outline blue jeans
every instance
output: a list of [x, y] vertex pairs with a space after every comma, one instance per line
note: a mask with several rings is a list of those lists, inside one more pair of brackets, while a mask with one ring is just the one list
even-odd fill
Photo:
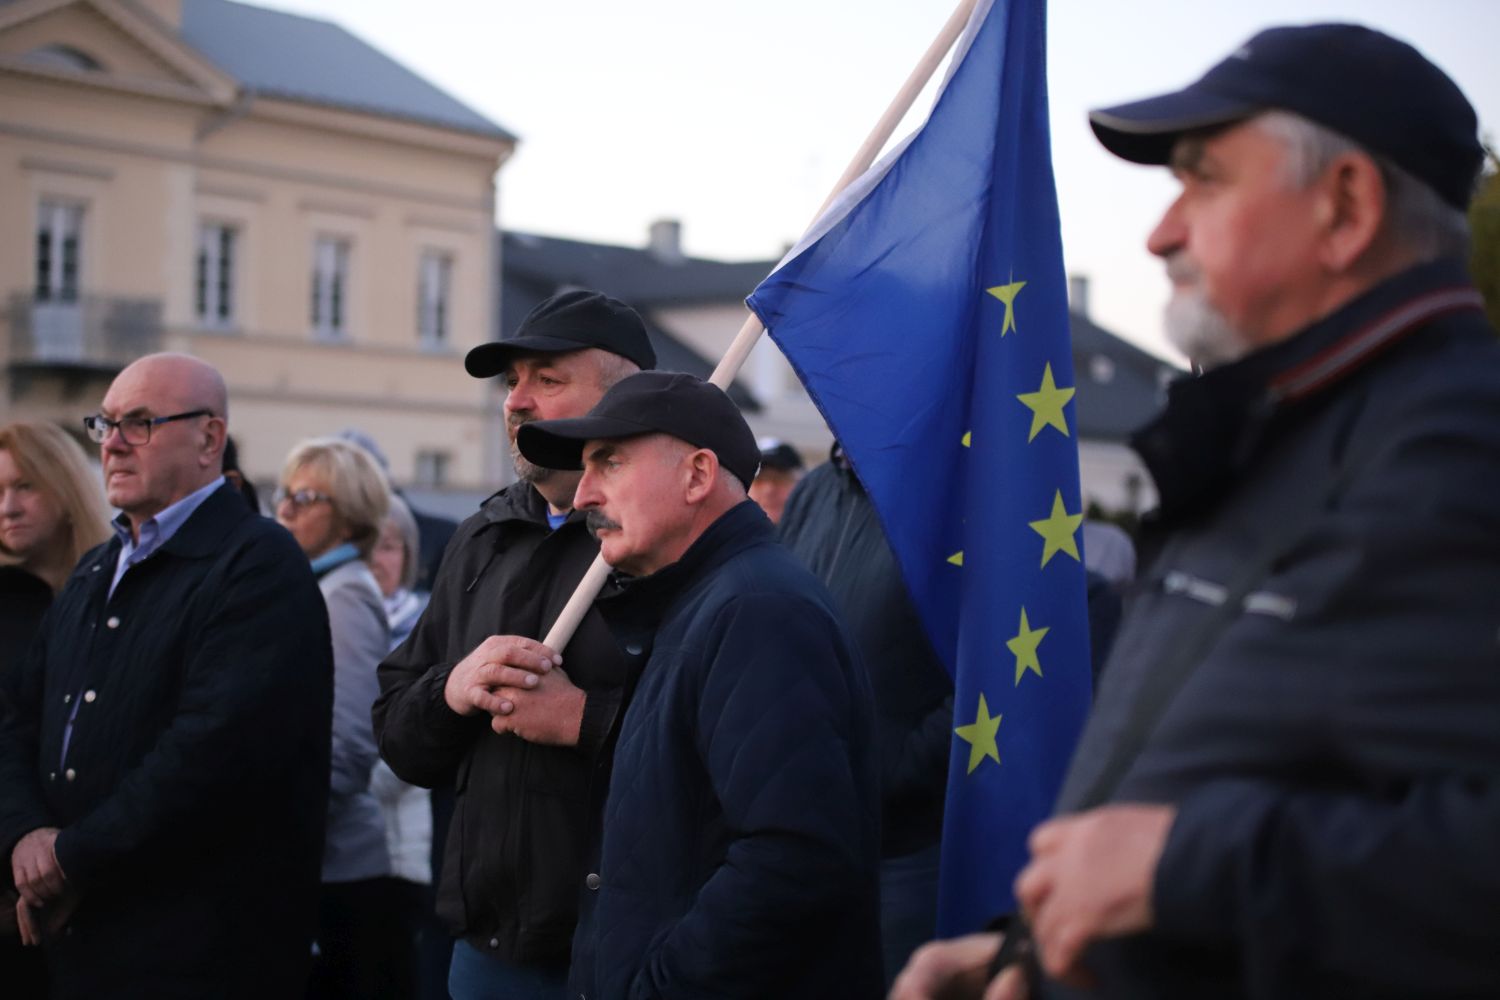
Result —
[[566, 968], [548, 969], [518, 965], [481, 952], [466, 941], [460, 940], [454, 943], [447, 987], [453, 1000], [564, 1000], [566, 987]]
[[919, 945], [933, 939], [935, 934], [938, 894], [940, 844], [935, 843], [911, 854], [883, 859], [880, 866], [881, 925], [887, 988]]

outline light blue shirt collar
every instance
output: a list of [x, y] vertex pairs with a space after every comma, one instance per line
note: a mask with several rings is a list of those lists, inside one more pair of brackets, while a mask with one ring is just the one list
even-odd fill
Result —
[[208, 497], [226, 482], [222, 475], [210, 483], [166, 507], [141, 525], [138, 539], [132, 538], [128, 519], [123, 513], [114, 520], [113, 528], [122, 545], [110, 591], [110, 596], [127, 569], [149, 557], [172, 537]]

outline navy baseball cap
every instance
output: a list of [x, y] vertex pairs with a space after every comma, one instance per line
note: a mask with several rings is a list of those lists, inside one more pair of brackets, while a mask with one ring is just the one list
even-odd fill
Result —
[[585, 417], [524, 423], [519, 429], [516, 442], [524, 458], [544, 468], [581, 470], [584, 442], [627, 438], [660, 432], [714, 452], [720, 463], [746, 485], [754, 480], [761, 457], [755, 438], [737, 407], [720, 388], [690, 374], [644, 371], [629, 376], [612, 386]]
[[1090, 112], [1090, 125], [1103, 146], [1122, 158], [1142, 164], [1168, 164], [1175, 141], [1184, 133], [1236, 123], [1268, 109], [1291, 111], [1354, 140], [1372, 153], [1382, 155], [1431, 187], [1448, 203], [1462, 210], [1470, 201], [1484, 158], [1474, 110], [1455, 82], [1411, 45], [1374, 30], [1354, 24], [1317, 24], [1273, 28], [1260, 32], [1198, 80], [1180, 91]]
[[511, 337], [477, 346], [465, 356], [465, 369], [475, 378], [488, 378], [503, 373], [516, 354], [544, 354], [568, 352], [590, 348], [599, 348], [627, 358], [643, 369], [654, 368], [656, 360], [645, 326], [639, 315], [626, 304], [596, 291], [574, 290], [555, 295], [535, 307], [524, 319]]

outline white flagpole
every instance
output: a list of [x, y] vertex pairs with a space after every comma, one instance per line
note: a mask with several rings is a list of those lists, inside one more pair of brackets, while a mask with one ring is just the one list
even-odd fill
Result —
[[[969, 21], [978, 0], [960, 0], [956, 8], [835, 185], [813, 219], [814, 225], [844, 189], [869, 169]], [[567, 645], [607, 579], [610, 567], [599, 555], [589, 568], [543, 641], [548, 647], [560, 651]], [[752, 311], [708, 380], [726, 392], [765, 329], [758, 317]]]

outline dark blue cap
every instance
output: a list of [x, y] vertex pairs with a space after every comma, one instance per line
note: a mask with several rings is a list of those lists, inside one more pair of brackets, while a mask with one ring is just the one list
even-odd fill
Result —
[[1369, 28], [1347, 23], [1270, 28], [1259, 33], [1194, 83], [1177, 92], [1090, 112], [1091, 127], [1103, 145], [1121, 158], [1142, 164], [1167, 164], [1175, 141], [1186, 132], [1232, 124], [1269, 109], [1291, 111], [1352, 139], [1371, 153], [1381, 155], [1434, 189], [1448, 204], [1466, 210], [1484, 159], [1474, 109], [1454, 82], [1412, 46]]

